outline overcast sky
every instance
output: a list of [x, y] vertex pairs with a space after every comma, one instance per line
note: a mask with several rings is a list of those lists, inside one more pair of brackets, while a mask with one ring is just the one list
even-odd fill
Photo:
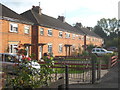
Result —
[[42, 13], [47, 14], [45, 15], [51, 16], [55, 18], [59, 17], [57, 16], [60, 15], [64, 15], [65, 17], [65, 21], [72, 25], [76, 23], [77, 22], [81, 22], [84, 26], [88, 27], [87, 26], [93, 27], [98, 23], [96, 22], [102, 18], [118, 18], [118, 3], [120, 0], [1, 0], [0, 2], [16, 12], [20, 14], [21, 13], [26, 11], [27, 10], [31, 9], [33, 5], [36, 6], [38, 6], [40, 1], [40, 6], [42, 9]]

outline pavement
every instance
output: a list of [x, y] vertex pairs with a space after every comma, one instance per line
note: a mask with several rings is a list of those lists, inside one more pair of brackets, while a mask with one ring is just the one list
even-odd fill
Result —
[[118, 84], [118, 65], [116, 65], [107, 71], [109, 72], [103, 76], [100, 81], [95, 83], [96, 84], [79, 84], [81, 83], [77, 84], [71, 84], [70, 83], [69, 88], [80, 88], [78, 89], [82, 90], [82, 88], [110, 88], [112, 90], [119, 90], [118, 87], [119, 89]]

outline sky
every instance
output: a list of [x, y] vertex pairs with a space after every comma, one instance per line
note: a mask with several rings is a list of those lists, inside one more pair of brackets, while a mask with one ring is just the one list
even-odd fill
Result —
[[71, 25], [74, 25], [76, 23], [82, 23], [83, 26], [87, 27], [95, 27], [93, 26], [97, 25], [97, 21], [103, 18], [107, 18], [105, 19], [112, 18], [118, 18], [118, 3], [120, 0], [0, 0], [0, 3], [4, 4], [6, 6], [19, 14], [24, 12], [32, 8], [33, 4], [35, 6], [39, 6], [39, 4], [42, 10], [42, 13], [52, 17], [56, 18], [60, 15], [61, 16], [65, 16], [65, 21]]

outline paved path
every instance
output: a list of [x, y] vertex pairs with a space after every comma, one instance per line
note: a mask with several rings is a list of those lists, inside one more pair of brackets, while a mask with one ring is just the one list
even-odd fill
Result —
[[[114, 88], [118, 88], [118, 65], [115, 66], [109, 70], [109, 72], [103, 77], [99, 83], [97, 82], [94, 84], [75, 84], [69, 85], [69, 88]], [[115, 89], [113, 89], [113, 90], [114, 90]]]

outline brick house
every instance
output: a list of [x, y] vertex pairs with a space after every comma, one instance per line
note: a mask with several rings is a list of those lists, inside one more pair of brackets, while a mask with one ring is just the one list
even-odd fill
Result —
[[29, 55], [30, 54], [31, 44], [31, 26], [33, 23], [28, 20], [24, 18], [20, 15], [15, 12], [7, 7], [1, 4], [0, 3], [0, 7], [2, 10], [0, 17], [0, 53], [16, 53], [17, 50], [14, 48], [17, 48], [21, 46], [27, 50], [27, 54]]
[[80, 53], [82, 48], [84, 48], [81, 46], [85, 46], [92, 43], [93, 45], [97, 45], [100, 46], [102, 44], [103, 40], [98, 36], [88, 31], [87, 33], [85, 28], [77, 28], [73, 27], [67, 23], [65, 21], [65, 17], [63, 16], [58, 16], [58, 18], [57, 19], [46, 15], [41, 12], [42, 9], [38, 6], [33, 6], [32, 9], [29, 10], [21, 14], [24, 17], [28, 19], [34, 23], [34, 25], [32, 25], [32, 44], [34, 44], [34, 46], [32, 46], [32, 50], [30, 51], [36, 55], [35, 58], [35, 59], [39, 60], [38, 59], [42, 58], [44, 52], [45, 53], [52, 53], [56, 56], [68, 56], [73, 55], [77, 53]]
[[84, 33], [84, 46], [82, 47], [86, 48], [86, 46], [92, 44], [90, 45], [98, 46], [102, 46], [103, 44], [103, 39], [92, 31], [87, 28], [82, 27], [80, 23], [75, 23], [77, 24], [73, 27], [76, 28], [78, 30], [79, 30]]
[[93, 32], [85, 28], [81, 28], [79, 25], [79, 23], [76, 23], [75, 27], [72, 26], [65, 22], [65, 17], [63, 16], [58, 16], [58, 18], [57, 19], [50, 16], [46, 15], [41, 12], [42, 9], [38, 6], [33, 6], [32, 9], [29, 10], [25, 12], [20, 15], [15, 12], [12, 10], [1, 4], [0, 3], [0, 7], [2, 8], [2, 14], [0, 14], [0, 53], [16, 53], [16, 49], [14, 48], [18, 47], [22, 45], [28, 52], [27, 54], [35, 54], [34, 60], [35, 59], [37, 59], [38, 60], [42, 58], [44, 53], [52, 53], [56, 56], [65, 56], [76, 55], [82, 51], [82, 50], [87, 48], [85, 47], [90, 44], [101, 46], [104, 40]]

